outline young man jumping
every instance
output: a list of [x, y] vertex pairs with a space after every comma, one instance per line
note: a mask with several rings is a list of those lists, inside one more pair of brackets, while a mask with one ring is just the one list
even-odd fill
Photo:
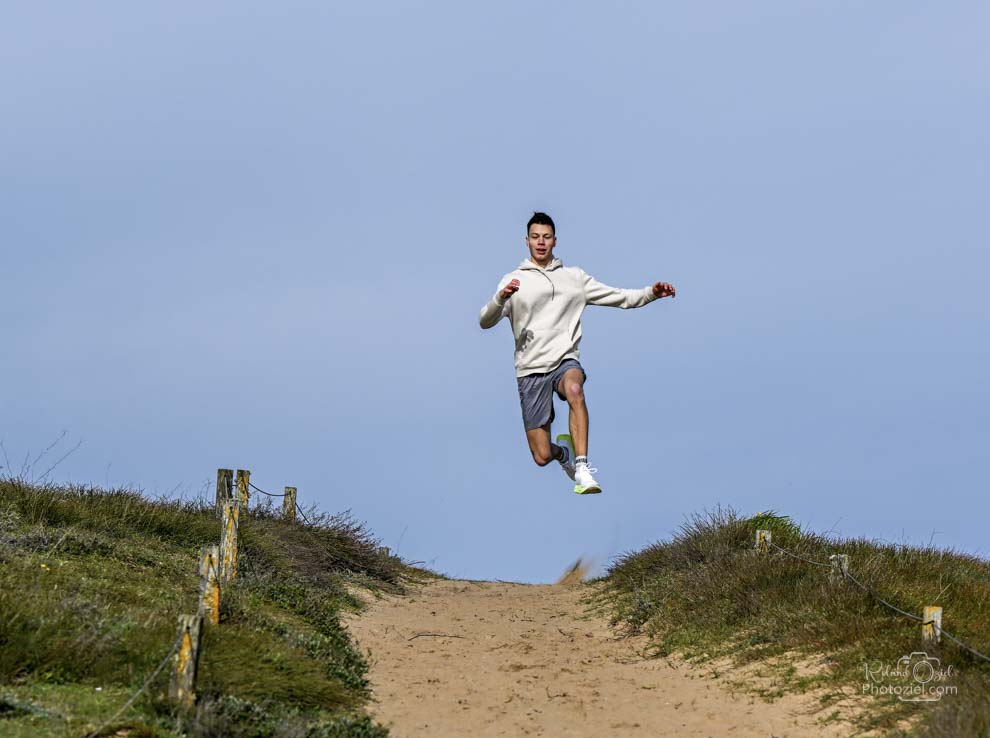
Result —
[[[565, 267], [552, 253], [556, 245], [555, 226], [549, 215], [537, 211], [528, 222], [526, 242], [531, 256], [502, 278], [492, 299], [480, 311], [480, 325], [484, 330], [493, 327], [504, 317], [509, 317], [515, 341], [515, 367], [526, 437], [534, 460], [541, 467], [556, 459], [575, 484], [574, 492], [580, 494], [601, 493], [601, 487], [591, 475], [598, 471], [587, 464], [589, 418], [583, 388], [587, 376], [579, 362], [579, 346], [582, 336], [580, 318], [587, 304], [626, 308], [641, 307], [659, 298], [676, 296], [673, 286], [662, 281], [641, 289], [619, 289], [602, 284], [577, 267]], [[557, 444], [551, 443], [550, 428], [555, 415], [552, 396], [554, 392], [569, 405], [569, 433], [557, 436]]]

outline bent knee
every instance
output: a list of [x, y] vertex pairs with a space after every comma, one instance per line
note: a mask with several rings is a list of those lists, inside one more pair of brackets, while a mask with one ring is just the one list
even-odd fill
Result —
[[532, 454], [534, 462], [539, 466], [543, 467], [550, 463], [553, 459], [549, 451], [545, 452], [539, 451], [533, 451]]
[[564, 392], [567, 401], [571, 403], [580, 402], [584, 402], [584, 394], [582, 382], [577, 381], [570, 381], [565, 383]]

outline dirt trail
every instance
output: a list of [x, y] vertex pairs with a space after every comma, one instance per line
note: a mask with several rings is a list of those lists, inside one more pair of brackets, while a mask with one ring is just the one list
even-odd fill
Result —
[[848, 726], [823, 726], [816, 722], [815, 701], [811, 695], [787, 697], [770, 705], [745, 694], [734, 695], [702, 669], [677, 661], [641, 658], [644, 638], [619, 639], [603, 617], [588, 615], [580, 600], [588, 592], [585, 585], [540, 585], [449, 580], [430, 583], [403, 597], [388, 596], [371, 602], [367, 611], [347, 621], [363, 652], [371, 653], [372, 715], [390, 727], [395, 738], [475, 736], [644, 737], [822, 738], [848, 734]]

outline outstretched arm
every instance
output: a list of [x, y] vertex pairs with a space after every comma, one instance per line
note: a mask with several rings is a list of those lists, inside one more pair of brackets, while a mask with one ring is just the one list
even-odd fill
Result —
[[519, 289], [520, 283], [518, 279], [503, 279], [494, 296], [482, 309], [479, 318], [480, 325], [484, 329], [493, 327], [506, 315], [508, 299]]
[[640, 307], [660, 298], [669, 296], [673, 297], [675, 293], [673, 286], [664, 282], [658, 282], [643, 289], [625, 289], [613, 287], [603, 284], [584, 272], [584, 285], [587, 304], [622, 308], [624, 309]]

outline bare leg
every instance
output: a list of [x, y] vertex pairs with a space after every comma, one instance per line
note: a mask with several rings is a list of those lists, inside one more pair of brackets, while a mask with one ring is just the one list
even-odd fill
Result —
[[535, 463], [540, 466], [545, 466], [557, 457], [559, 453], [559, 447], [550, 442], [550, 424], [549, 422], [543, 426], [526, 432], [527, 440]]
[[588, 452], [589, 418], [583, 388], [585, 378], [582, 371], [575, 368], [566, 371], [560, 381], [559, 385], [569, 405], [569, 429], [576, 456], [586, 456]]

